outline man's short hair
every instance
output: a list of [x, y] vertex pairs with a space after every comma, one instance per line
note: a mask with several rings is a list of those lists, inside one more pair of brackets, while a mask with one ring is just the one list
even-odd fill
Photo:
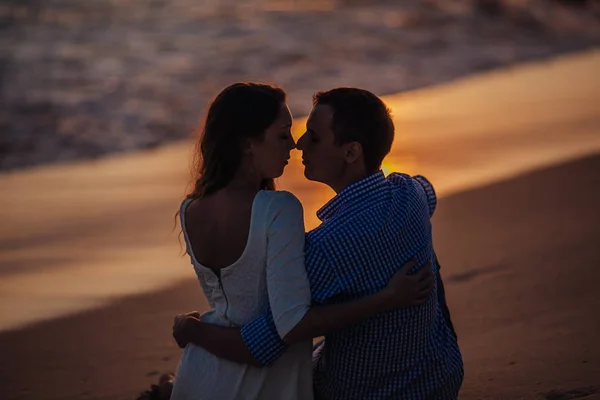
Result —
[[313, 106], [322, 105], [329, 105], [333, 111], [333, 124], [332, 129], [335, 136], [335, 143], [339, 145], [353, 141], [361, 144], [365, 162], [365, 166], [368, 173], [373, 173], [379, 170], [383, 160], [390, 151], [394, 137], [395, 130], [390, 110], [381, 99], [369, 91], [356, 88], [341, 87], [325, 91], [321, 91], [313, 95]]

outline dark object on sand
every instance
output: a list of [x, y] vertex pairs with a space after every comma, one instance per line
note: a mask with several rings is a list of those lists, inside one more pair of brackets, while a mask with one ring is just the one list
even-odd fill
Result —
[[150, 390], [144, 392], [135, 400], [168, 400], [170, 399], [173, 387], [174, 375], [170, 373], [162, 374], [159, 380], [159, 385], [152, 385]]

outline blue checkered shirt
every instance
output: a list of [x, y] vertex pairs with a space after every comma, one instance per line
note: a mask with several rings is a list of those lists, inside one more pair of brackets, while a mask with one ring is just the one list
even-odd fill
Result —
[[[374, 294], [385, 286], [390, 278], [402, 265], [415, 256], [419, 262], [412, 272], [417, 271], [429, 260], [434, 260], [430, 219], [436, 207], [436, 196], [432, 186], [424, 177], [393, 173], [387, 179], [381, 171], [347, 187], [316, 213], [323, 223], [306, 235], [306, 266], [311, 288], [312, 298], [315, 305], [343, 302]], [[326, 336], [324, 343], [313, 354], [313, 370], [315, 399], [456, 399], [463, 377], [462, 358], [455, 338], [446, 324], [438, 303], [437, 282], [428, 302], [421, 306], [393, 310], [373, 316], [357, 324]], [[264, 365], [271, 365], [285, 350], [285, 345], [277, 333], [271, 313], [267, 312], [242, 328], [243, 339], [255, 358]], [[433, 268], [436, 273], [438, 266], [434, 262]]]

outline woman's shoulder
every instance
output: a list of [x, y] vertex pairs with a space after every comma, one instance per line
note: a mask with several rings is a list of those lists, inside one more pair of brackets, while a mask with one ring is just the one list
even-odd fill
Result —
[[271, 218], [273, 218], [282, 213], [289, 214], [303, 214], [303, 208], [301, 203], [297, 197], [288, 191], [282, 190], [266, 190], [259, 192], [257, 200], [267, 212]]
[[259, 191], [260, 201], [267, 203], [272, 207], [302, 207], [301, 203], [297, 197], [293, 194], [287, 191], [283, 190], [264, 190], [260, 192]]

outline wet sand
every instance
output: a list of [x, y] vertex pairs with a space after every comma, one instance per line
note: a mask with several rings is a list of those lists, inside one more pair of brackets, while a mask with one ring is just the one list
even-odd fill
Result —
[[[597, 311], [600, 306], [597, 283], [600, 279], [600, 211], [600, 156], [594, 156], [444, 198], [440, 202], [434, 220], [435, 243], [442, 265], [449, 302], [465, 359], [466, 374], [460, 399], [543, 399], [600, 398], [600, 319]], [[207, 306], [195, 280], [189, 279], [170, 288], [153, 293], [125, 298], [109, 306], [70, 317], [40, 323], [25, 329], [0, 334], [2, 399], [129, 399], [156, 380], [159, 372], [174, 371], [180, 352], [169, 335], [173, 314], [193, 309], [205, 310]]]

